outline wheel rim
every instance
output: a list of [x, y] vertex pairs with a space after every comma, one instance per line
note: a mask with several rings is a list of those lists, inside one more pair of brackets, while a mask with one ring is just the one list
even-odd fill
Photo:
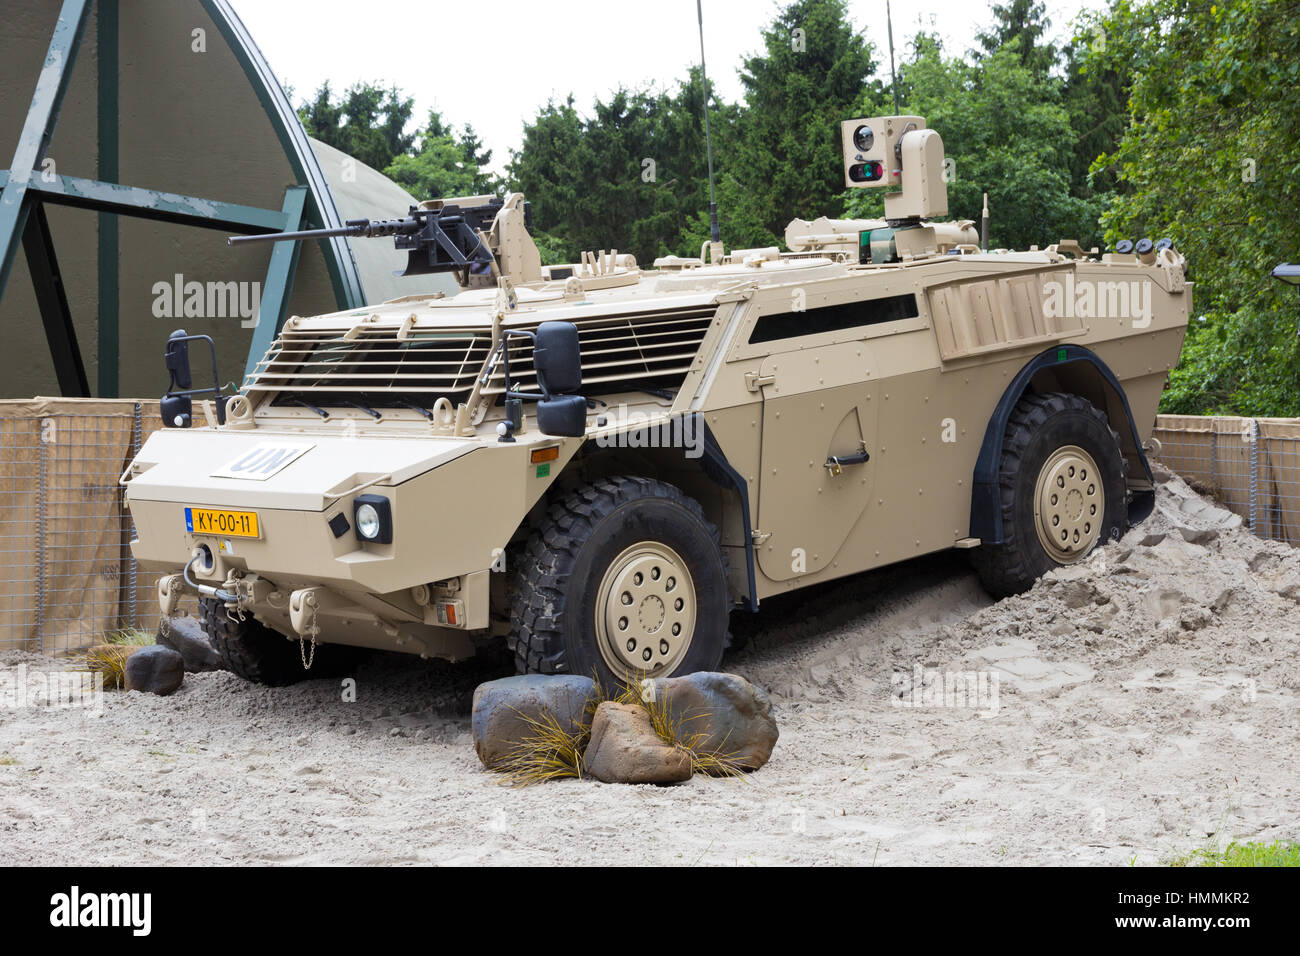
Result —
[[1039, 541], [1052, 559], [1059, 564], [1069, 564], [1079, 561], [1100, 538], [1105, 516], [1105, 495], [1100, 472], [1090, 454], [1078, 446], [1071, 445], [1058, 448], [1041, 467], [1037, 480], [1035, 495], [1035, 523]]
[[595, 610], [595, 624], [598, 644], [604, 661], [616, 675], [669, 673], [683, 660], [691, 645], [696, 615], [696, 596], [693, 580], [685, 563], [674, 550], [659, 542], [642, 542], [627, 549], [611, 563], [600, 584]]

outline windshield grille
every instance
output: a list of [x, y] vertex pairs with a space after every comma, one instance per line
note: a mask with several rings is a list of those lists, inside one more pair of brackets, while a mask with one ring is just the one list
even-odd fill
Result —
[[[284, 330], [248, 378], [244, 389], [251, 393], [275, 392], [307, 398], [319, 404], [343, 403], [367, 395], [397, 394], [409, 397], [428, 407], [443, 396], [455, 405], [467, 400], [492, 348], [488, 329], [413, 330], [399, 337], [397, 329], [361, 327], [346, 331]], [[626, 382], [676, 388], [692, 365], [716, 309], [711, 307], [586, 318], [577, 321], [582, 358], [584, 390], [615, 391]], [[538, 389], [530, 339], [513, 335], [510, 340], [511, 375], [517, 388], [534, 393]], [[486, 397], [504, 393], [504, 368], [499, 360], [482, 392]]]

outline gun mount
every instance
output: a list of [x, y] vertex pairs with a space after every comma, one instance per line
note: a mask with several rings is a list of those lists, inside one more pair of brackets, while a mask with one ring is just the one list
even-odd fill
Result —
[[406, 268], [397, 274], [402, 277], [454, 271], [462, 287], [494, 283], [496, 274], [510, 274], [509, 264], [501, 262], [500, 235], [503, 223], [515, 226], [513, 233], [521, 232], [531, 246], [527, 232], [531, 218], [529, 205], [519, 193], [505, 198], [480, 196], [463, 199], [432, 200], [410, 208], [406, 218], [382, 220], [350, 219], [341, 227], [228, 237], [228, 243], [296, 241], [334, 237], [370, 238], [393, 237], [395, 248], [409, 253]]

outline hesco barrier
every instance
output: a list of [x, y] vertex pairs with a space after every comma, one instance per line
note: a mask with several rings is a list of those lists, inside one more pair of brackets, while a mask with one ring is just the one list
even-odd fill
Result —
[[[157, 626], [156, 576], [140, 572], [128, 550], [133, 528], [118, 479], [145, 439], [160, 425], [157, 401], [34, 398], [30, 400], [0, 400], [0, 649], [62, 654], [84, 649], [124, 626], [151, 630]], [[1260, 536], [1300, 544], [1300, 419], [1263, 419], [1159, 415], [1154, 433], [1163, 446], [1158, 460], [1176, 472], [1203, 485]]]
[[146, 437], [159, 425], [157, 401], [34, 398], [30, 400], [0, 400], [0, 650], [17, 649], [53, 654], [73, 652], [103, 640], [106, 635], [122, 627], [156, 628], [158, 613], [154, 577], [140, 574], [128, 548], [133, 529], [118, 479]]
[[1200, 483], [1225, 506], [1241, 516], [1251, 530], [1263, 537], [1300, 545], [1300, 419], [1181, 416], [1158, 415], [1154, 435], [1163, 445], [1158, 460], [1181, 476]]

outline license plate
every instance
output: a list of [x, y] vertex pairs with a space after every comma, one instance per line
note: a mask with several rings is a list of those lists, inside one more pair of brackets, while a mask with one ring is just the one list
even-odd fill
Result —
[[254, 538], [260, 537], [258, 516], [255, 512], [200, 508], [185, 508], [186, 529], [193, 534], [207, 534]]

